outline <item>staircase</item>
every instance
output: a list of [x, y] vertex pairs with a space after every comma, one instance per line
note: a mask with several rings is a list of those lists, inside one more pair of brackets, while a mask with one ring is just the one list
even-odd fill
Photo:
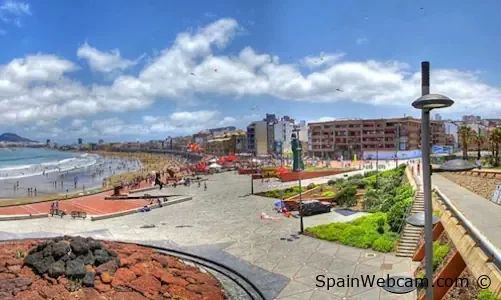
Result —
[[[406, 223], [402, 231], [399, 243], [397, 249], [396, 256], [401, 257], [413, 257], [423, 232], [423, 228], [410, 225]], [[416, 193], [412, 207], [411, 207], [409, 215], [412, 215], [424, 211], [424, 197], [421, 184], [416, 180], [418, 185], [418, 189]]]

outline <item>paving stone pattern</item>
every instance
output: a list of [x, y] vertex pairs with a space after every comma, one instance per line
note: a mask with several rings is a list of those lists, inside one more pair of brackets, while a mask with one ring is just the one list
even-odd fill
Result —
[[[60, 234], [79, 234], [100, 239], [158, 243], [173, 247], [180, 247], [223, 262], [244, 273], [265, 292], [270, 299], [415, 299], [415, 294], [399, 295], [392, 295], [377, 287], [330, 288], [316, 287], [316, 276], [321, 274], [331, 277], [370, 275], [383, 276], [390, 275], [409, 275], [411, 271], [411, 261], [406, 258], [398, 258], [391, 254], [376, 253], [374, 257], [366, 254], [375, 252], [353, 248], [304, 236], [295, 236], [300, 226], [297, 218], [286, 218], [280, 215], [278, 220], [260, 220], [261, 212], [273, 215], [273, 199], [250, 195], [250, 178], [246, 176], [236, 176], [232, 173], [223, 173], [208, 177], [208, 190], [194, 186], [163, 189], [161, 193], [192, 195], [194, 200], [143, 213], [135, 214], [113, 219], [91, 222], [87, 220], [69, 220], [54, 218], [19, 221], [1, 221], [0, 239], [24, 238], [27, 234], [34, 238], [38, 236]], [[352, 220], [366, 214], [358, 213], [346, 216], [333, 211], [329, 213], [305, 218], [305, 227], [337, 221], [343, 222]], [[276, 188], [277, 182], [263, 182], [256, 180], [254, 188], [255, 192]], [[343, 174], [326, 178], [305, 180], [304, 185], [314, 182], [326, 182]], [[142, 225], [154, 224], [155, 228], [141, 228]], [[153, 195], [161, 191], [147, 191]], [[290, 186], [296, 183], [286, 183], [282, 186]]]

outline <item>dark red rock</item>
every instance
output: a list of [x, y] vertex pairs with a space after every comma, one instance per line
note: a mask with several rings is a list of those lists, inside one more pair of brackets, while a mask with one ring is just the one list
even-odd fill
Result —
[[115, 274], [111, 283], [112, 287], [124, 286], [128, 283], [136, 279], [136, 275], [131, 270], [124, 268], [119, 268]]
[[161, 282], [152, 275], [150, 274], [146, 274], [131, 282], [130, 282], [128, 286], [141, 293], [146, 297], [149, 298], [154, 297], [154, 296], [158, 295], [161, 288]]
[[113, 297], [112, 299], [115, 300], [146, 300], [147, 298], [137, 292], [117, 292]]
[[107, 262], [98, 266], [96, 269], [96, 273], [99, 274], [103, 274], [101, 273], [106, 272], [110, 274], [110, 275], [114, 275], [117, 270], [119, 266], [116, 260], [111, 260]]
[[44, 298], [39, 295], [38, 292], [29, 290], [25, 290], [27, 291], [22, 291], [15, 296], [14, 299], [25, 300], [44, 300]]
[[172, 276], [172, 275], [168, 273], [161, 277], [161, 280], [163, 283], [177, 285], [183, 287], [187, 286], [190, 283], [184, 279], [180, 277], [178, 277]]
[[174, 285], [169, 285], [168, 289], [168, 293], [173, 297], [176, 296], [184, 300], [194, 300], [201, 299], [203, 298], [199, 295], [190, 291], [189, 291], [182, 287]]

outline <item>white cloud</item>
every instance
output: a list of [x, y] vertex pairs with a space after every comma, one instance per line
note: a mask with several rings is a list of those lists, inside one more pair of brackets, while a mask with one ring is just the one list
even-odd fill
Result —
[[[6, 24], [13, 24], [18, 27], [22, 27], [21, 18], [32, 15], [31, 8], [29, 3], [22, 2], [18, 1], [8, 0], [3, 2], [0, 6], [0, 21]], [[2, 30], [4, 33], [5, 35], [5, 30]]]
[[114, 49], [108, 52], [102, 52], [95, 48], [90, 46], [86, 41], [82, 46], [78, 48], [77, 52], [77, 56], [80, 58], [87, 59], [90, 66], [92, 70], [106, 73], [118, 70], [118, 71], [122, 71], [133, 66], [137, 64], [142, 57], [134, 61], [122, 58], [118, 49]]
[[328, 66], [332, 65], [344, 57], [346, 55], [343, 53], [339, 53], [327, 54], [323, 52], [318, 56], [308, 56], [303, 59], [302, 62], [304, 65], [311, 69], [316, 68], [323, 66]]
[[361, 38], [357, 38], [356, 42], [358, 46], [359, 45], [363, 45], [368, 43], [370, 41], [365, 37], [359, 37]]
[[10, 14], [17, 16], [27, 15], [31, 15], [32, 13], [31, 12], [30, 5], [29, 3], [19, 2], [8, 0], [6, 0], [0, 7], [0, 11], [12, 13]]
[[[371, 60], [361, 61], [349, 60], [340, 53], [322, 53], [316, 57], [309, 56], [300, 61], [305, 65], [318, 68], [305, 71], [299, 65], [281, 64], [279, 57], [264, 53], [259, 53], [250, 47], [245, 47], [234, 56], [218, 55], [238, 33], [239, 25], [234, 19], [221, 19], [195, 31], [180, 33], [171, 47], [161, 51], [135, 76], [125, 74], [118, 77], [109, 84], [84, 84], [71, 78], [72, 73], [78, 67], [71, 61], [50, 54], [37, 54], [15, 59], [5, 65], [0, 65], [0, 123], [31, 125], [36, 121], [68, 118], [79, 119], [101, 112], [122, 112], [146, 109], [156, 101], [179, 101], [183, 103], [206, 96], [223, 95], [234, 97], [253, 96], [267, 96], [286, 100], [333, 103], [340, 101], [350, 101], [375, 105], [390, 105], [411, 108], [410, 103], [420, 95], [420, 77], [416, 66], [412, 67], [404, 62]], [[476, 72], [447, 69], [433, 69], [431, 75], [432, 91], [450, 96], [457, 103], [447, 111], [459, 113], [470, 112], [487, 115], [501, 114], [501, 88], [485, 84]], [[178, 112], [163, 118], [151, 116], [143, 119], [141, 123], [128, 128], [126, 123], [108, 125], [131, 131], [139, 129], [146, 132], [164, 132], [196, 129], [202, 126], [235, 121], [214, 111], [198, 111], [194, 112]], [[103, 71], [124, 71], [135, 62], [121, 57], [118, 51], [102, 52], [86, 44], [80, 50], [81, 57], [86, 57], [93, 69]], [[119, 132], [110, 129], [107, 133]]]

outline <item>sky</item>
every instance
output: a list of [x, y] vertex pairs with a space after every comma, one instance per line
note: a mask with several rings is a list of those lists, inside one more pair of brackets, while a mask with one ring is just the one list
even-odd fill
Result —
[[435, 111], [445, 118], [458, 118], [466, 113], [487, 117], [501, 117], [501, 41], [499, 37], [501, 2], [492, 0], [479, 1], [453, 0], [310, 1], [296, 0], [252, 1], [72, 0], [28, 1], [0, 0], [0, 130], [42, 141], [73, 142], [79, 137], [87, 141], [114, 141], [164, 139], [169, 136], [188, 135], [204, 129], [231, 125], [243, 128], [253, 121], [262, 119], [266, 113], [291, 116], [297, 120], [316, 121], [346, 118], [383, 118], [409, 116], [419, 117], [419, 112], [411, 107], [411, 102], [420, 96], [420, 62], [431, 61], [431, 92], [445, 95], [456, 101], [452, 107]]

